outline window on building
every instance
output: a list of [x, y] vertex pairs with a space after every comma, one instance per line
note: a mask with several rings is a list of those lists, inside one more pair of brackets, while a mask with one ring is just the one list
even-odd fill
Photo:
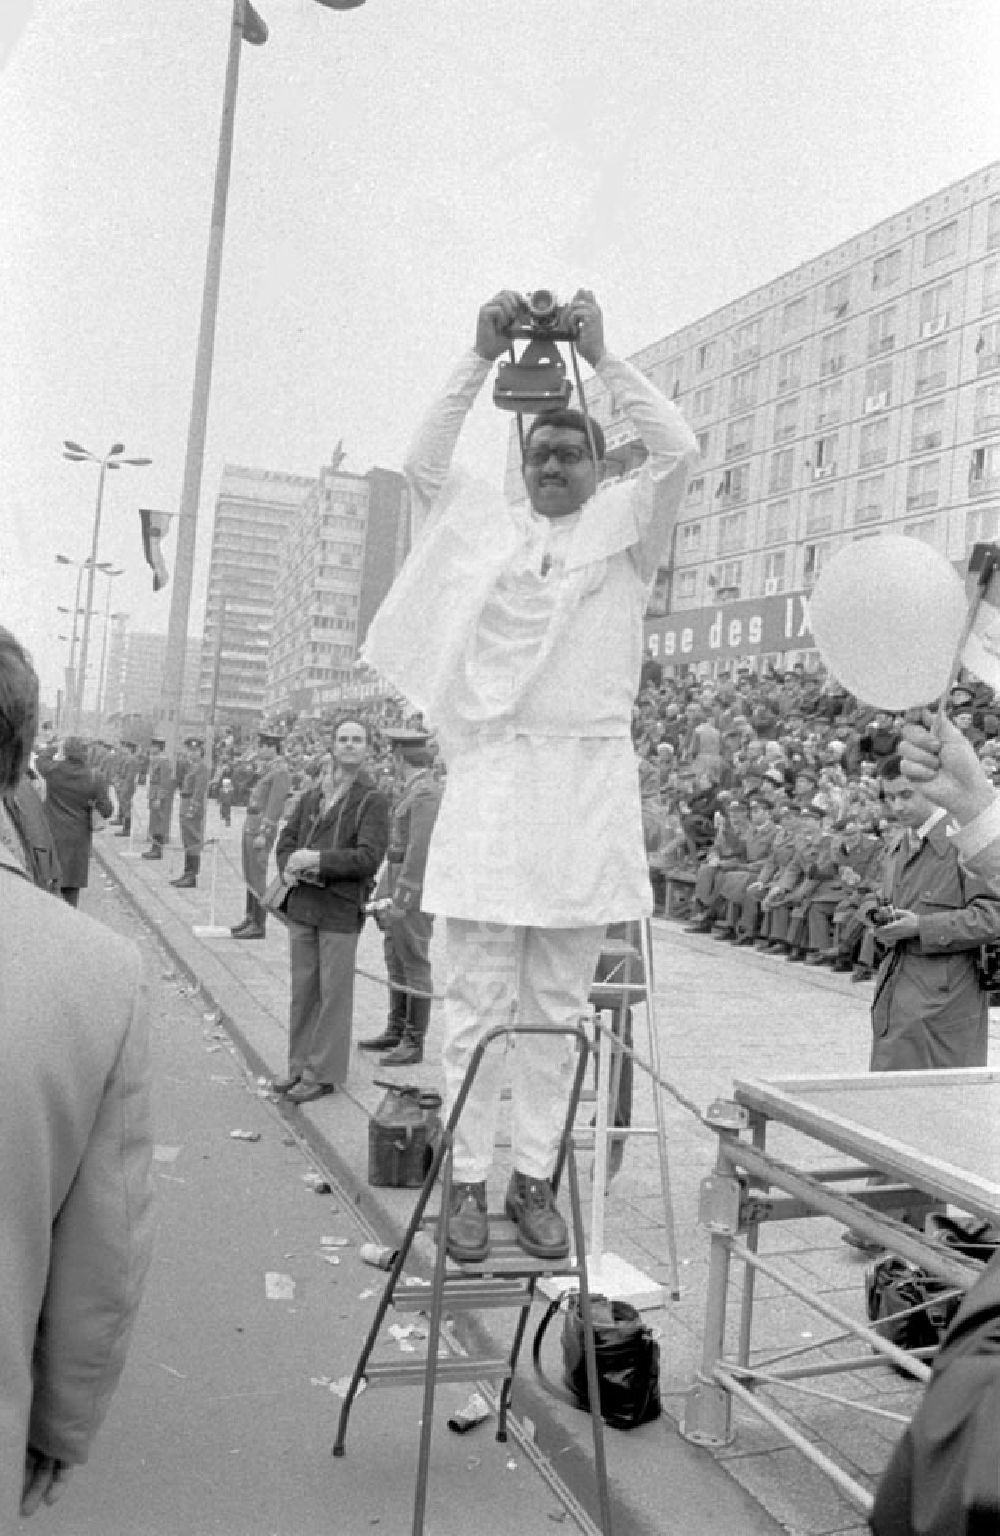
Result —
[[753, 404], [756, 398], [759, 376], [759, 367], [754, 366], [741, 370], [730, 377], [730, 408], [737, 408]]
[[694, 392], [692, 403], [692, 413], [697, 419], [710, 414], [713, 406], [714, 385], [708, 384], [700, 388]]
[[716, 351], [716, 344], [714, 340], [703, 343], [696, 349], [695, 358], [695, 371], [701, 373], [707, 371], [715, 365]]
[[850, 274], [843, 275], [827, 283], [824, 290], [823, 308], [825, 313], [832, 314], [838, 317], [846, 313], [850, 303]]
[[872, 313], [869, 318], [868, 337], [868, 356], [873, 357], [892, 350], [896, 344], [897, 319], [898, 314], [896, 305], [890, 305]]
[[698, 574], [697, 570], [679, 571], [676, 576], [676, 593], [678, 600], [689, 601], [695, 598], [697, 592]]
[[800, 387], [802, 375], [803, 347], [795, 347], [780, 353], [778, 359], [777, 377], [776, 386], [777, 393], [781, 394]]
[[985, 313], [1000, 308], [1000, 262], [992, 261], [984, 265], [982, 275], [982, 289], [981, 310]]
[[704, 496], [705, 482], [704, 474], [689, 479], [686, 490], [685, 500], [688, 505], [692, 505], [701, 502]]
[[742, 590], [743, 578], [743, 562], [739, 560], [725, 562], [717, 566], [715, 572], [715, 595], [720, 600], [733, 600], [739, 598]]
[[820, 541], [803, 545], [803, 585], [810, 587], [814, 584], [831, 552], [831, 545], [829, 541]]
[[741, 324], [734, 333], [733, 340], [733, 363], [738, 366], [743, 363], [748, 362], [760, 354], [761, 324], [759, 318]]
[[702, 460], [706, 460], [709, 455], [710, 433], [705, 429], [696, 433], [696, 439], [699, 455]]
[[939, 497], [941, 462], [938, 458], [910, 465], [907, 476], [906, 507], [907, 511], [937, 506]]
[[680, 529], [681, 539], [681, 552], [683, 556], [689, 556], [700, 550], [702, 541], [702, 525], [700, 521], [682, 524]]
[[771, 453], [768, 487], [769, 496], [792, 487], [794, 452], [791, 448]]
[[762, 579], [763, 595], [768, 596], [782, 592], [785, 588], [786, 552], [782, 550], [765, 555], [762, 566]]
[[732, 420], [727, 424], [725, 444], [725, 458], [742, 456], [750, 450], [753, 432], [753, 415], [746, 415]]
[[724, 469], [716, 494], [725, 504], [740, 503], [748, 499], [750, 465], [747, 463]]
[[924, 339], [938, 334], [946, 329], [950, 322], [953, 292], [951, 279], [925, 288], [920, 295], [918, 317], [920, 338]]
[[1000, 430], [1000, 384], [989, 384], [977, 387], [974, 399], [974, 410], [973, 429], [976, 435]]
[[720, 555], [732, 553], [744, 549], [747, 541], [747, 516], [745, 511], [722, 516], [719, 520], [719, 534], [718, 551]]
[[933, 450], [941, 447], [943, 436], [945, 401], [940, 398], [914, 408], [912, 420], [911, 451], [917, 453]]
[[808, 295], [801, 295], [785, 303], [782, 310], [781, 321], [781, 329], [783, 335], [793, 334], [801, 329], [806, 325], [808, 318]]
[[820, 370], [821, 376], [833, 375], [842, 372], [846, 365], [846, 355], [848, 332], [847, 327], [842, 327], [828, 333], [822, 338], [821, 347]]
[[834, 531], [837, 503], [836, 491], [831, 488], [815, 492], [810, 495], [805, 514], [804, 536], [808, 539]]
[[926, 233], [924, 247], [924, 265], [927, 266], [951, 257], [955, 254], [957, 248], [958, 220], [953, 220]]
[[873, 262], [872, 273], [872, 288], [874, 292], [879, 292], [898, 284], [901, 279], [902, 271], [902, 253], [899, 248], [877, 258]]
[[920, 395], [945, 387], [947, 380], [947, 364], [948, 342], [943, 340], [918, 350], [916, 357], [914, 393]]
[[774, 442], [781, 442], [796, 436], [799, 399], [796, 397], [789, 400], [781, 401], [776, 405], [774, 422], [773, 437]]
[[764, 544], [788, 543], [791, 520], [791, 501], [785, 498], [771, 503], [765, 507], [764, 528]]
[[843, 407], [844, 381], [839, 379], [819, 387], [814, 424], [818, 428], [838, 423], [842, 419]]
[[987, 215], [986, 249], [990, 250], [1000, 247], [1000, 198], [994, 198], [988, 204]]
[[980, 329], [975, 348], [977, 372], [979, 376], [1000, 369], [1000, 320], [984, 324]]
[[972, 547], [978, 542], [995, 542], [1000, 540], [1000, 504], [987, 506], [978, 506], [970, 508], [966, 515], [966, 523], [965, 544], [967, 552], [971, 552]]
[[885, 416], [876, 420], [864, 423], [861, 427], [860, 436], [859, 467], [863, 469], [886, 461], [888, 455], [889, 433], [889, 420]]
[[880, 474], [861, 478], [857, 484], [854, 522], [856, 527], [883, 520], [885, 507], [885, 474]]
[[868, 414], [889, 408], [892, 398], [892, 376], [893, 366], [891, 362], [883, 362], [868, 367], [865, 372], [864, 397], [864, 414]]
[[938, 522], [936, 517], [932, 517], [903, 522], [903, 536], [914, 538], [936, 547], [938, 540]]
[[969, 480], [969, 496], [989, 494], [1000, 488], [1000, 444], [991, 444], [985, 446], [973, 448], [970, 459]]
[[822, 435], [814, 441], [811, 454], [812, 476], [814, 480], [829, 478], [836, 474], [837, 466], [838, 433]]

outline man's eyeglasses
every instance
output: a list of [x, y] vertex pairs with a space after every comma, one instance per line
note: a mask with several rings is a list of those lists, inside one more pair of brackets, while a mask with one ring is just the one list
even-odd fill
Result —
[[542, 468], [548, 461], [550, 457], [554, 457], [559, 465], [565, 467], [577, 466], [590, 456], [586, 447], [575, 445], [540, 445], [528, 449], [524, 456], [524, 465], [533, 468]]

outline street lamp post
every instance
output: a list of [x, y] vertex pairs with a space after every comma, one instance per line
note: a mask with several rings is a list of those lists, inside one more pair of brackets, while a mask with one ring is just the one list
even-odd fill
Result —
[[108, 580], [106, 595], [102, 642], [97, 684], [95, 736], [100, 734], [103, 716], [103, 703], [105, 668], [110, 620], [111, 587], [113, 579], [125, 573], [123, 568], [107, 569], [104, 573]]
[[[180, 726], [197, 527], [213, 361], [227, 203], [232, 157], [233, 137], [241, 42], [261, 47], [269, 37], [266, 24], [249, 0], [233, 0], [212, 210], [178, 526], [177, 542], [164, 671], [163, 701], [160, 714], [169, 755], [175, 755]], [[328, 9], [345, 11], [359, 8], [365, 0], [316, 0]]]
[[[65, 678], [66, 695], [65, 699], [67, 723], [71, 729], [75, 725], [74, 712], [77, 687], [76, 656], [79, 633], [78, 622], [79, 615], [85, 611], [80, 605], [80, 601], [83, 573], [92, 563], [88, 560], [77, 562], [62, 554], [56, 554], [55, 559], [57, 564], [77, 567], [77, 578], [73, 612], [72, 636], [70, 645], [69, 662]], [[106, 572], [111, 562], [100, 562], [95, 568]]]
[[153, 461], [146, 457], [124, 458], [124, 444], [115, 442], [102, 459], [74, 441], [65, 440], [63, 457], [74, 462], [90, 461], [100, 464], [90, 557], [87, 562], [88, 576], [79, 672], [77, 677], [74, 703], [77, 729], [82, 716], [89, 643], [90, 622], [93, 610], [94, 577], [96, 572], [104, 489], [106, 472], [123, 466], [146, 467]]

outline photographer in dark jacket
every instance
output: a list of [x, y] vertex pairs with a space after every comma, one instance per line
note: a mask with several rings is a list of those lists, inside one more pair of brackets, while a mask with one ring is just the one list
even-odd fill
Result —
[[360, 721], [346, 717], [335, 727], [331, 752], [323, 761], [319, 785], [304, 792], [277, 840], [276, 859], [279, 872], [289, 889], [282, 910], [288, 921], [291, 979], [288, 1076], [273, 1083], [274, 1089], [293, 1103], [306, 1103], [330, 1093], [346, 1080], [352, 1027], [355, 955], [364, 917], [363, 909], [388, 846], [389, 802], [363, 767], [368, 749], [367, 727]]

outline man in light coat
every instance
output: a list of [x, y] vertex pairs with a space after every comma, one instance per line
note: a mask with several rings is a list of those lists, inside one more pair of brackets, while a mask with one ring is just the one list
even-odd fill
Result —
[[[0, 1347], [0, 1532], [12, 1532], [18, 1517], [57, 1500], [73, 1467], [85, 1461], [119, 1379], [152, 1248], [150, 1089], [147, 1025], [138, 951], [131, 944], [32, 885], [12, 843], [0, 839], [0, 901], [3, 911], [3, 941], [0, 945]], [[37, 714], [37, 679], [21, 646], [0, 631], [0, 794], [16, 786], [31, 747]]]
[[[455, 1103], [476, 1044], [492, 1026], [509, 1024], [515, 1004], [519, 1023], [565, 1031], [584, 1014], [606, 926], [653, 910], [630, 721], [643, 657], [643, 613], [659, 566], [666, 557], [696, 440], [678, 411], [643, 375], [605, 350], [602, 312], [590, 292], [579, 291], [566, 309], [576, 347], [638, 430], [649, 455], [634, 480], [602, 486], [604, 445], [600, 428], [573, 410], [538, 414], [526, 436], [523, 471], [529, 506], [518, 506], [449, 466], [461, 427], [525, 305], [518, 294], [504, 290], [480, 309], [474, 346], [455, 369], [407, 457], [416, 535], [410, 556], [369, 630], [363, 656], [419, 709], [440, 743], [449, 773], [428, 859], [422, 906], [447, 918], [443, 1061], [447, 1107]], [[520, 1035], [514, 1054], [513, 1117], [514, 1171], [504, 1202], [525, 1251], [549, 1261], [565, 1257], [569, 1238], [551, 1190], [572, 1077], [571, 1035], [553, 1033]], [[501, 1061], [495, 1048], [486, 1053], [457, 1128], [446, 1242], [457, 1262], [482, 1263], [489, 1250], [486, 1180], [492, 1164]]]

